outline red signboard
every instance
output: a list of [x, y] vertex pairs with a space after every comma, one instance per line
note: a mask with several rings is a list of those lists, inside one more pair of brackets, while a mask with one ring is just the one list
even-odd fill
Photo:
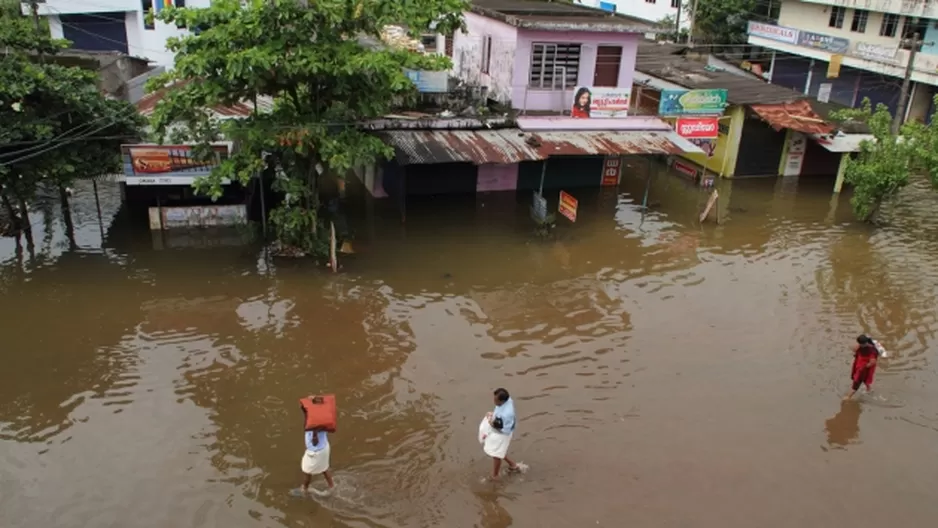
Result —
[[573, 196], [561, 190], [558, 211], [572, 222], [576, 221], [578, 202]]
[[683, 117], [677, 119], [675, 128], [679, 135], [685, 138], [696, 138], [701, 139], [718, 137], [719, 121], [717, 117]]
[[601, 186], [616, 186], [619, 182], [621, 171], [621, 158], [617, 157], [606, 157], [604, 163], [601, 182]]
[[673, 161], [672, 167], [679, 172], [695, 180], [697, 176], [697, 169], [692, 166], [683, 163], [678, 161]]

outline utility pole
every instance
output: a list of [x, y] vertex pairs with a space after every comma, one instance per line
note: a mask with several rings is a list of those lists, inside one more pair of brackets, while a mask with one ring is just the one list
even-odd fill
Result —
[[908, 100], [914, 64], [914, 60], [917, 54], [919, 46], [922, 44], [919, 33], [915, 32], [911, 40], [911, 46], [899, 100], [893, 120], [891, 129], [892, 135], [898, 135], [901, 125], [904, 120], [906, 114], [905, 107]]
[[695, 23], [697, 14], [698, 0], [693, 0], [691, 14], [690, 24], [688, 38], [688, 47], [693, 48], [694, 46], [694, 41]]
[[681, 18], [683, 2], [685, 0], [679, 0], [677, 8], [675, 23], [675, 39], [674, 39], [676, 43], [681, 43], [680, 26]]

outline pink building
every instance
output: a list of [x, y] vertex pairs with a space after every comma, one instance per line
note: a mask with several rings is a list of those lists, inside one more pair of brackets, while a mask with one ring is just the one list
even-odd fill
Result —
[[578, 87], [619, 88], [623, 93], [630, 94], [639, 39], [651, 29], [646, 22], [578, 5], [549, 3], [538, 0], [473, 0], [471, 11], [465, 14], [466, 30], [453, 36], [452, 57], [455, 77], [472, 84], [487, 87], [490, 97], [523, 112], [569, 112]]
[[434, 51], [448, 54], [454, 63], [451, 75], [466, 85], [483, 91], [486, 97], [512, 109], [501, 124], [484, 115], [465, 126], [456, 126], [452, 121], [418, 122], [375, 131], [396, 150], [394, 159], [380, 166], [359, 168], [357, 172], [367, 188], [375, 197], [393, 196], [405, 204], [409, 196], [514, 191], [528, 199], [534, 190], [555, 203], [559, 190], [618, 185], [620, 177], [628, 177], [624, 156], [658, 155], [663, 156], [702, 151], [658, 118], [628, 115], [638, 45], [644, 34], [655, 31], [647, 22], [576, 4], [542, 0], [471, 0], [470, 10], [465, 13], [465, 30], [450, 36], [426, 36]]

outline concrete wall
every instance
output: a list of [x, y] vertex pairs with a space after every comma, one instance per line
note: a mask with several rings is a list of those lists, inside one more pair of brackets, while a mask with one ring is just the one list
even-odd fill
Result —
[[876, 45], [887, 46], [897, 46], [900, 42], [901, 31], [904, 23], [900, 16], [899, 23], [895, 37], [883, 37], [879, 36], [884, 13], [870, 10], [865, 33], [859, 33], [850, 31], [854, 13], [854, 9], [848, 9], [844, 17], [843, 27], [839, 29], [829, 26], [830, 12], [831, 6], [819, 4], [805, 3], [793, 0], [787, 0], [782, 3], [779, 14], [778, 25], [809, 31], [821, 34], [845, 38], [851, 41], [851, 46], [856, 40]]
[[568, 86], [566, 91], [528, 88], [533, 43], [551, 42], [560, 43], [580, 43], [581, 47], [578, 79], [579, 86], [592, 86], [595, 72], [597, 49], [600, 45], [622, 46], [623, 50], [617, 86], [631, 93], [638, 43], [641, 36], [637, 34], [614, 33], [535, 31], [521, 30], [518, 34], [517, 50], [514, 60], [514, 69], [512, 77], [512, 104], [514, 108], [536, 111], [553, 111], [558, 112], [567, 110], [571, 105], [576, 86]]
[[[514, 27], [499, 21], [471, 13], [465, 13], [466, 32], [456, 32], [453, 41], [453, 75], [469, 84], [489, 88], [489, 97], [506, 104], [511, 101], [512, 75], [516, 50], [518, 30]], [[491, 46], [489, 72], [483, 73], [483, 52], [487, 39]]]

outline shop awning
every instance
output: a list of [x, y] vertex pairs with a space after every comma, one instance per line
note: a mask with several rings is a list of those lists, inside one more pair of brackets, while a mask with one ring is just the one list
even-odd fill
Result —
[[860, 149], [860, 144], [864, 141], [874, 141], [875, 137], [871, 134], [839, 134], [812, 135], [812, 138], [821, 146], [830, 152], [841, 153], [858, 152]]
[[567, 155], [603, 155], [704, 153], [700, 148], [672, 131], [560, 131], [529, 133], [514, 128], [493, 130], [403, 130], [383, 132], [377, 135], [395, 149], [397, 162], [402, 165], [437, 164], [447, 163], [498, 164], [507, 164], [545, 159], [550, 156]]
[[830, 134], [835, 127], [820, 117], [813, 109], [808, 101], [803, 100], [788, 103], [753, 105], [749, 106], [760, 118], [768, 123], [776, 130], [789, 129], [811, 135], [820, 134]]

